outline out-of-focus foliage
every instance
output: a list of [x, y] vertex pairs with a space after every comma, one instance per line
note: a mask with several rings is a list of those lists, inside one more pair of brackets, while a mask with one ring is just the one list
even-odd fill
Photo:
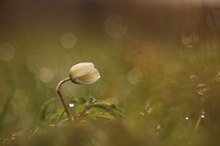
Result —
[[[120, 50], [114, 50], [106, 49], [102, 46], [96, 46], [96, 49], [81, 49], [69, 50], [67, 54], [65, 49], [49, 49], [32, 51], [32, 53], [27, 53], [31, 50], [23, 48], [22, 53], [17, 48], [15, 58], [9, 62], [2, 62], [1, 79], [1, 114], [0, 119], [1, 133], [1, 145], [12, 146], [19, 145], [23, 146], [38, 145], [46, 146], [53, 145], [78, 145], [104, 145], [108, 146], [117, 145], [144, 145], [205, 145], [213, 145], [218, 143], [219, 129], [220, 120], [218, 114], [220, 109], [219, 100], [219, 56], [216, 52], [208, 55], [204, 52], [180, 49], [170, 51], [168, 50], [153, 50], [150, 48], [147, 50], [124, 48]], [[66, 121], [66, 116], [59, 100], [55, 95], [54, 89], [59, 80], [68, 75], [69, 67], [74, 64], [85, 60], [94, 61], [101, 73], [101, 79], [93, 85], [85, 86], [80, 86], [69, 83], [63, 86], [62, 91], [66, 100], [68, 101], [71, 113], [77, 120], [70, 122]], [[85, 112], [81, 119], [79, 115], [88, 103], [91, 96], [97, 99], [89, 110]], [[45, 72], [41, 78], [40, 68], [46, 68], [50, 70], [53, 75], [53, 78]], [[53, 51], [53, 55], [47, 52]]]
[[[183, 5], [176, 3], [169, 4], [164, 2], [160, 6], [156, 2], [146, 6], [147, 1], [139, 1], [133, 5], [118, 5], [119, 11], [112, 9], [116, 13], [101, 13], [103, 18], [98, 19], [92, 16], [100, 14], [93, 10], [100, 8], [94, 6], [92, 10], [87, 9], [86, 13], [70, 13], [81, 9], [65, 9], [68, 15], [58, 15], [59, 11], [49, 5], [52, 11], [56, 12], [59, 21], [47, 20], [47, 9], [38, 13], [32, 17], [25, 13], [15, 15], [16, 10], [9, 12], [18, 17], [23, 14], [19, 22], [13, 19], [12, 24], [4, 26], [0, 33], [0, 145], [6, 146], [143, 146], [217, 146], [220, 142], [220, 97], [220, 60], [219, 9], [212, 9], [196, 3], [190, 4], [186, 0]], [[69, 107], [71, 114], [75, 119], [71, 122], [66, 120], [66, 114], [55, 92], [55, 87], [60, 80], [68, 76], [69, 70], [72, 65], [85, 61], [94, 63], [101, 74], [100, 80], [91, 85], [75, 85], [70, 82], [63, 85], [61, 91]], [[46, 16], [35, 20], [42, 13]], [[32, 19], [34, 24], [28, 24]], [[10, 14], [8, 20], [12, 19]], [[28, 7], [30, 12], [33, 10]]]

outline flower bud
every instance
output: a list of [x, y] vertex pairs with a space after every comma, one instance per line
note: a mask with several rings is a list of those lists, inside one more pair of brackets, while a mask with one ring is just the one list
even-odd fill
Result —
[[86, 62], [84, 63], [80, 63], [75, 65], [71, 67], [69, 75], [72, 82], [78, 84], [90, 84], [96, 82], [100, 77], [100, 75], [98, 71], [95, 67], [93, 63], [90, 63]]

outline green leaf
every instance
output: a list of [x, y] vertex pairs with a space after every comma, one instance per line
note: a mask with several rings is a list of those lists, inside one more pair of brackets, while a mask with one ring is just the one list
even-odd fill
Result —
[[60, 120], [66, 117], [67, 117], [67, 116], [63, 107], [56, 109], [53, 111], [49, 113], [51, 114], [48, 114], [48, 116], [46, 118], [47, 121], [50, 121], [55, 122]]
[[93, 107], [100, 108], [106, 111], [115, 117], [120, 118], [124, 117], [123, 113], [115, 106], [117, 105], [112, 106], [112, 104], [110, 104], [102, 102], [98, 102], [94, 103], [92, 106], [91, 104], [92, 109]]
[[41, 119], [45, 120], [46, 118], [47, 110], [50, 104], [51, 104], [58, 101], [58, 98], [56, 97], [54, 98], [52, 98], [44, 102], [42, 106], [41, 107], [41, 111], [40, 115]]

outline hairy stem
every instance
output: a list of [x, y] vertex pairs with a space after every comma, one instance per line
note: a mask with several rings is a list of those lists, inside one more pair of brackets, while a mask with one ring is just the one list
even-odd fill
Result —
[[62, 95], [60, 91], [60, 89], [62, 85], [63, 84], [71, 79], [68, 77], [62, 80], [58, 83], [56, 88], [56, 92], [60, 99], [62, 103], [66, 113], [69, 120], [72, 120], [71, 116], [66, 104]]

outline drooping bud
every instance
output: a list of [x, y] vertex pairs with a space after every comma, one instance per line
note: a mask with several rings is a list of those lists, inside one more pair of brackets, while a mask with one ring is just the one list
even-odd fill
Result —
[[90, 84], [95, 82], [100, 78], [100, 74], [96, 68], [95, 67], [93, 63], [85, 62], [84, 63], [80, 63], [75, 65], [71, 67], [69, 75], [72, 82], [76, 84]]

